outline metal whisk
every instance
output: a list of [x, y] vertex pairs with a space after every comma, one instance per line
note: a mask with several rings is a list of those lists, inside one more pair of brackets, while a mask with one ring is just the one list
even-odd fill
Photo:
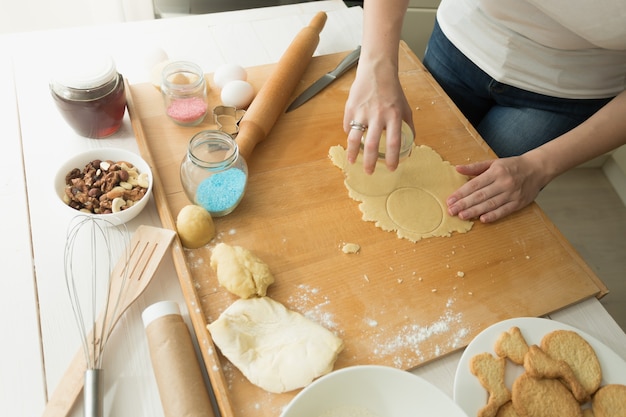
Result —
[[112, 320], [124, 290], [123, 285], [117, 294], [111, 294], [110, 276], [117, 259], [123, 256], [127, 259], [130, 257], [128, 232], [125, 226], [117, 226], [106, 220], [99, 219], [93, 216], [79, 215], [74, 218], [68, 227], [64, 258], [65, 262], [64, 267], [66, 287], [79, 333], [87, 367], [85, 374], [84, 397], [84, 417], [103, 417], [103, 385], [102, 364], [105, 347], [113, 326]]

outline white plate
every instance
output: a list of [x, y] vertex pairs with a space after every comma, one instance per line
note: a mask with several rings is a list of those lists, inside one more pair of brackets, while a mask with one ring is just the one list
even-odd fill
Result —
[[[580, 335], [593, 347], [600, 362], [603, 374], [603, 380], [602, 385], [609, 383], [615, 383], [626, 384], [626, 362], [618, 355], [605, 345], [593, 337], [575, 328], [553, 320], [538, 318], [516, 318], [497, 323], [484, 330], [468, 345], [459, 362], [454, 380], [454, 401], [471, 417], [477, 415], [477, 411], [485, 405], [487, 400], [487, 393], [478, 380], [470, 371], [469, 364], [470, 359], [477, 354], [484, 352], [495, 354], [493, 347], [500, 334], [515, 326], [519, 327], [528, 344], [539, 344], [544, 335], [552, 331], [561, 329], [575, 331]], [[505, 375], [507, 386], [511, 388], [513, 381], [522, 373], [523, 368], [508, 361]]]
[[[413, 417], [418, 416], [467, 417], [457, 404], [437, 388], [422, 378], [408, 372], [390, 367], [374, 365], [364, 365], [343, 368], [323, 376], [298, 393], [282, 412], [281, 417], [318, 417], [324, 413], [347, 409], [366, 409], [369, 413], [379, 417]], [[351, 415], [365, 415], [363, 414], [347, 414]]]

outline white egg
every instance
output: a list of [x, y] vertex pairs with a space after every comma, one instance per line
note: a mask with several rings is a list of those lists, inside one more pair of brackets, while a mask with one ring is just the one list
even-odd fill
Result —
[[223, 104], [227, 106], [232, 106], [239, 109], [247, 107], [252, 101], [255, 94], [253, 86], [246, 81], [240, 80], [233, 80], [224, 85], [221, 91], [221, 99]]
[[213, 78], [214, 82], [217, 87], [222, 88], [229, 82], [234, 80], [238, 80], [247, 81], [247, 74], [246, 70], [242, 67], [236, 64], [224, 64], [219, 66], [214, 73]]
[[162, 72], [165, 66], [172, 62], [170, 60], [166, 60], [157, 64], [151, 69], [150, 78], [152, 84], [155, 88], [160, 89], [162, 80]]
[[151, 71], [153, 67], [160, 63], [169, 59], [167, 53], [163, 49], [156, 47], [151, 48], [147, 48], [143, 51], [144, 57], [144, 65], [147, 71]]

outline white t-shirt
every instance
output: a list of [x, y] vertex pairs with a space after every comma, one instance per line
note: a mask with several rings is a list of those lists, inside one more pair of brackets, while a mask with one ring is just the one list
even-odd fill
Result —
[[626, 87], [626, 0], [442, 0], [437, 15], [441, 29], [451, 42], [479, 67], [496, 80], [523, 89], [552, 96], [567, 98], [604, 98], [618, 95]]

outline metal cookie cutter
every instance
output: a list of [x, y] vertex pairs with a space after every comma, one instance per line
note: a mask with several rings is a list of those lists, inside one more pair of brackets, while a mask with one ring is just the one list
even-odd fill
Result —
[[239, 123], [245, 114], [245, 110], [236, 108], [232, 106], [227, 106], [222, 105], [214, 107], [213, 111], [214, 122], [218, 125], [218, 130], [225, 132], [235, 139], [239, 131]]

